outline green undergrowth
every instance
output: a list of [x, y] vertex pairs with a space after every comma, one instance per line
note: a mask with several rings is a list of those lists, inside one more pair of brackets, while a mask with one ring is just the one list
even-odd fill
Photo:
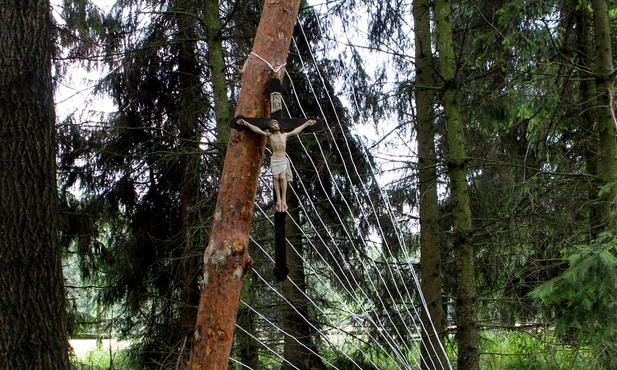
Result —
[[484, 331], [481, 335], [481, 350], [480, 365], [481, 369], [493, 370], [516, 370], [529, 369], [546, 370], [569, 369], [583, 369], [592, 370], [601, 368], [594, 365], [594, 357], [591, 350], [570, 344], [563, 344], [549, 331], [540, 331], [532, 333], [523, 331]]
[[72, 360], [73, 370], [138, 370], [142, 368], [133, 361], [129, 355], [129, 351], [125, 349], [117, 351], [110, 352], [108, 348], [98, 348], [87, 352], [79, 357], [73, 356]]
[[[596, 357], [591, 349], [571, 344], [561, 343], [551, 330], [525, 331], [497, 330], [481, 331], [481, 343], [480, 368], [484, 370], [521, 370], [525, 369], [544, 370], [578, 369], [595, 370], [603, 369], [598, 363]], [[387, 370], [400, 368], [400, 362], [381, 351], [371, 351], [370, 345], [355, 353], [351, 352], [344, 356], [326, 351], [322, 353], [334, 368], [343, 369]], [[131, 360], [130, 351], [126, 349], [110, 352], [108, 348], [98, 348], [73, 359], [73, 370], [135, 370], [141, 368]], [[264, 369], [274, 369], [280, 367], [280, 357], [263, 354], [260, 359]], [[451, 364], [456, 370], [456, 351], [454, 338], [450, 338], [445, 344]], [[419, 352], [417, 346], [412, 346], [412, 353], [405, 356], [408, 362], [412, 364], [419, 362]], [[400, 351], [407, 347], [402, 345]]]

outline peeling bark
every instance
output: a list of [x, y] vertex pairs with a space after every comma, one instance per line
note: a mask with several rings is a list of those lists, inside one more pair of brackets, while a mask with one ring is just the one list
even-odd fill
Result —
[[[231, 133], [222, 175], [209, 244], [204, 256], [204, 274], [192, 352], [188, 366], [190, 370], [207, 369], [227, 369], [244, 275], [252, 263], [248, 253], [248, 238], [259, 176], [265, 148], [265, 137], [255, 134], [248, 130], [238, 131], [234, 129]], [[285, 62], [300, 4], [299, 0], [267, 0], [264, 6], [261, 19], [254, 42], [253, 52], [274, 66], [280, 66]], [[251, 117], [268, 117], [269, 111], [267, 85], [274, 72], [259, 58], [249, 57], [246, 62], [236, 114]]]

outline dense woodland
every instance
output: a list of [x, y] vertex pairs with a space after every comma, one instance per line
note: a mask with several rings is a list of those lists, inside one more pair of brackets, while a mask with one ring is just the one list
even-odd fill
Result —
[[[287, 251], [289, 278], [281, 284], [272, 276], [273, 198], [266, 149], [251, 222], [249, 252], [255, 265], [244, 277], [229, 364], [209, 364], [205, 368], [298, 369], [528, 369], [617, 368], [617, 140], [614, 96], [617, 3], [607, 0], [460, 0], [350, 0], [319, 3], [302, 1], [283, 75], [286, 117], [319, 116], [329, 129], [289, 141], [287, 152], [297, 171], [288, 196]], [[228, 142], [238, 133], [230, 127], [242, 88], [243, 66], [250, 55], [263, 8], [273, 0], [117, 0], [111, 9], [91, 0], [4, 0], [0, 7], [0, 243], [0, 369], [186, 369], [192, 348], [204, 266]], [[97, 77], [89, 99], [110, 99], [114, 112], [98, 112], [88, 104], [76, 106], [65, 115], [54, 114], [54, 92], [75, 83], [77, 69]], [[67, 339], [89, 336], [125, 339], [130, 345], [105, 365], [89, 364], [71, 354]], [[367, 138], [358, 133], [358, 128], [372, 132]]]

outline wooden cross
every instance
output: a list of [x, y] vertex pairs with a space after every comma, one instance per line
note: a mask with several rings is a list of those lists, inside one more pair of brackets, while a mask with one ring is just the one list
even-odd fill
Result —
[[[270, 101], [271, 109], [270, 118], [254, 118], [241, 116], [237, 116], [232, 119], [232, 127], [238, 130], [243, 130], [248, 127], [238, 123], [239, 120], [243, 120], [265, 132], [269, 128], [272, 121], [276, 120], [280, 127], [280, 132], [291, 132], [311, 120], [315, 121], [314, 125], [306, 126], [303, 131], [312, 132], [323, 129], [323, 122], [317, 118], [307, 118], [309, 119], [296, 118], [282, 119], [282, 87], [280, 79], [273, 77], [270, 81], [268, 87], [270, 94]], [[277, 209], [275, 216], [275, 264], [274, 273], [279, 281], [285, 281], [289, 270], [286, 263], [286, 238], [285, 231], [286, 209]], [[258, 129], [256, 132], [263, 134]], [[283, 205], [285, 205], [285, 199], [283, 199]], [[279, 192], [284, 189], [278, 189]]]
[[311, 119], [316, 120], [316, 123], [312, 126], [307, 127], [304, 131], [307, 132], [313, 132], [321, 130], [323, 127], [323, 121], [318, 118], [282, 118], [282, 87], [281, 82], [278, 78], [274, 77], [269, 81], [268, 90], [270, 93], [270, 101], [271, 109], [270, 118], [258, 118], [246, 117], [241, 115], [234, 117], [231, 121], [232, 127], [238, 130], [243, 130], [247, 128], [237, 123], [240, 118], [258, 127], [263, 130], [267, 130], [272, 119], [276, 119], [279, 123], [283, 132], [288, 132], [293, 130]]

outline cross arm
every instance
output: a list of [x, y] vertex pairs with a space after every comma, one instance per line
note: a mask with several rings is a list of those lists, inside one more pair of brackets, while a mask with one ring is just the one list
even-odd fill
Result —
[[[308, 126], [302, 131], [307, 132], [314, 132], [323, 129], [324, 124], [322, 120], [318, 118], [289, 118], [285, 119], [276, 119], [279, 123], [282, 132], [288, 132], [292, 131], [306, 122], [312, 119], [316, 121], [315, 125]], [[231, 123], [232, 128], [239, 130], [244, 130], [248, 128], [237, 123], [238, 119], [243, 119], [248, 122], [264, 131], [268, 129], [271, 121], [274, 118], [253, 118], [240, 115], [232, 118]]]

